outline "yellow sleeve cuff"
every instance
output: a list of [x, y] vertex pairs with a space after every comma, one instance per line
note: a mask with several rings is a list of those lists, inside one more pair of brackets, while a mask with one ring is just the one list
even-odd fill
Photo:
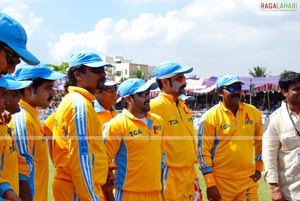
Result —
[[211, 186], [216, 186], [215, 179], [214, 180], [214, 175], [211, 173], [206, 174], [204, 175], [204, 179], [206, 184], [206, 188], [213, 187]]

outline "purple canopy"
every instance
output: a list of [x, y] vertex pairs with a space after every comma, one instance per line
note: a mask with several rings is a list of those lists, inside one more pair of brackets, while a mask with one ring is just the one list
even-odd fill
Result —
[[240, 77], [240, 79], [243, 83], [244, 81], [243, 90], [249, 90], [250, 88], [250, 84], [254, 84], [254, 88], [258, 88], [263, 86], [266, 85], [272, 85], [277, 86], [276, 88], [278, 89], [278, 85], [279, 77], [280, 76], [276, 76], [272, 77]]

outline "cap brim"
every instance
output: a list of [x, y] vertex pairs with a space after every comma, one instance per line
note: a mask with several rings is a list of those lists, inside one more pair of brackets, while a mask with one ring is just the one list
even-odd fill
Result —
[[86, 66], [93, 67], [97, 68], [95, 67], [114, 67], [110, 64], [105, 62], [100, 61], [102, 62], [99, 61], [99, 62], [88, 63], [84, 64]]
[[148, 90], [153, 90], [157, 88], [158, 86], [159, 85], [155, 82], [151, 82], [149, 81], [147, 82], [135, 91], [134, 93], [137, 93], [142, 92]]
[[7, 81], [11, 87], [8, 87], [7, 90], [16, 90], [23, 89], [31, 85], [32, 83], [32, 81], [18, 81], [10, 80], [8, 79]]
[[183, 74], [190, 73], [193, 71], [193, 67], [182, 67], [181, 69], [173, 72], [169, 74], [163, 76], [157, 77], [156, 78], [160, 79], [164, 79], [172, 77], [179, 73], [185, 73]]
[[17, 47], [15, 46], [11, 46], [13, 45], [8, 44], [10, 48], [11, 48], [20, 56], [22, 60], [26, 62], [28, 64], [32, 65], [36, 65], [40, 63], [40, 61], [32, 54], [26, 49]]
[[25, 88], [29, 86], [32, 82], [33, 81], [22, 81], [22, 82], [14, 80], [4, 78], [2, 78], [6, 80], [1, 80], [0, 85], [0, 87], [4, 88], [8, 90], [17, 90]]
[[179, 71], [176, 73], [185, 73], [183, 74], [187, 73], [191, 73], [193, 71], [193, 67], [184, 67]]
[[187, 99], [185, 100], [190, 101], [194, 101], [195, 99], [195, 97], [193, 96], [187, 96]]
[[113, 81], [108, 81], [104, 83], [104, 86], [112, 86], [117, 85], [117, 82]]
[[46, 76], [41, 76], [41, 78], [49, 80], [58, 80], [65, 77], [66, 75], [62, 73], [58, 72], [52, 72], [50, 75]]
[[123, 98], [124, 97], [119, 97], [116, 102], [117, 103], [121, 102]]
[[179, 98], [185, 101], [188, 99], [188, 96], [184, 95], [186, 94], [182, 94], [177, 98]]
[[235, 81], [237, 80], [233, 81], [226, 83], [227, 84], [222, 86], [227, 86], [235, 83], [239, 83], [243, 85], [245, 84], [241, 81]]

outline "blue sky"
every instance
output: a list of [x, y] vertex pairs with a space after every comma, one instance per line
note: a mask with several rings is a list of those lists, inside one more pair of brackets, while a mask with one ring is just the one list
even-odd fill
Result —
[[[247, 0], [120, 0], [103, 1], [99, 0], [80, 1], [64, 0], [0, 0], [0, 11], [9, 14], [18, 20], [25, 28], [28, 34], [28, 48], [44, 63], [58, 64], [68, 60], [69, 54], [82, 50], [89, 50], [96, 51], [99, 55], [112, 56], [122, 56], [136, 63], [152, 65], [156, 65], [165, 61], [175, 61], [185, 66], [194, 66], [194, 73], [199, 77], [220, 76], [226, 74], [236, 74], [242, 76], [248, 76], [249, 70], [256, 66], [266, 67], [272, 75], [278, 75], [284, 70], [300, 71], [300, 0], [287, 1]], [[291, 10], [280, 10], [261, 9], [261, 3], [295, 3], [298, 8]]]

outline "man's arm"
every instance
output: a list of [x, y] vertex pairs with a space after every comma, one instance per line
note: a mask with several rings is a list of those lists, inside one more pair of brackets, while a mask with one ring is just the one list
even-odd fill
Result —
[[279, 133], [278, 133], [274, 127], [275, 122], [269, 118], [267, 122], [266, 130], [264, 133], [262, 141], [262, 158], [264, 163], [265, 169], [265, 178], [266, 180], [269, 184], [271, 189], [272, 197], [273, 200], [284, 200], [284, 197], [282, 192], [278, 184], [279, 181], [278, 176], [278, 152], [280, 145]]
[[30, 186], [27, 180], [19, 180], [19, 195], [22, 200], [23, 201], [32, 201], [33, 199], [32, 194], [31, 196], [31, 191]]
[[198, 156], [201, 169], [206, 184], [207, 190], [207, 196], [208, 200], [215, 201], [221, 200], [221, 196], [219, 191], [216, 186], [216, 184], [213, 173], [213, 165], [211, 149], [212, 151], [215, 147], [215, 132], [216, 132], [214, 124], [210, 123], [210, 121], [208, 117], [207, 119], [207, 114], [204, 114], [201, 119], [199, 127], [198, 144]]
[[255, 157], [255, 161], [256, 171], [253, 178], [255, 182], [259, 180], [260, 178], [260, 173], [261, 173], [263, 169], [262, 152], [262, 138], [263, 134], [262, 119], [260, 112], [257, 109], [256, 115], [257, 123], [256, 121], [255, 128], [254, 139]]
[[35, 133], [33, 129], [34, 127], [29, 123], [31, 122], [26, 121], [26, 113], [24, 109], [23, 109], [18, 113], [14, 115], [13, 116], [13, 128], [12, 130], [15, 137], [18, 150], [18, 161], [19, 181], [19, 185], [20, 197], [24, 200], [32, 200], [33, 198], [32, 191], [33, 193], [34, 184], [29, 185], [31, 184], [28, 183], [31, 171], [32, 171], [34, 164], [34, 158], [33, 154], [34, 140], [30, 137]]
[[[90, 141], [93, 141], [87, 138], [90, 136], [87, 132], [88, 126], [87, 122], [88, 114], [87, 112], [88, 104], [80, 94], [74, 94], [73, 99], [74, 111], [73, 118], [69, 121], [68, 128], [69, 142], [70, 172], [75, 188], [76, 194], [80, 200], [81, 199], [100, 200], [99, 196], [95, 192], [93, 170], [92, 164], [93, 165], [91, 150], [94, 149], [90, 145]], [[94, 160], [97, 160], [96, 155]]]

